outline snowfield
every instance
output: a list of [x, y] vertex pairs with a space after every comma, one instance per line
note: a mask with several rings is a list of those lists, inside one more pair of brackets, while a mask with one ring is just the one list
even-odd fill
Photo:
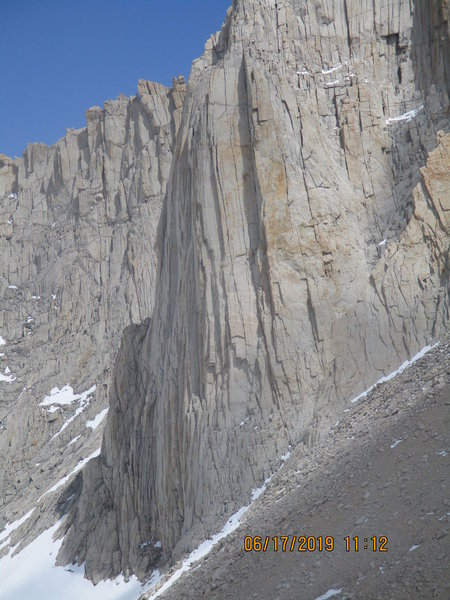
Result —
[[127, 584], [122, 577], [94, 585], [84, 578], [84, 568], [75, 566], [59, 567], [54, 566], [55, 558], [62, 543], [62, 539], [53, 542], [53, 537], [62, 521], [60, 521], [43, 533], [17, 555], [12, 557], [13, 548], [6, 557], [0, 559], [0, 574], [1, 588], [0, 597], [4, 600], [136, 600], [142, 590], [142, 586], [137, 579], [133, 577]]

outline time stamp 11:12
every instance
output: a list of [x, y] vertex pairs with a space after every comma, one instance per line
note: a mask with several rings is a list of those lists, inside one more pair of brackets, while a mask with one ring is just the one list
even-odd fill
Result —
[[[245, 536], [244, 541], [244, 548], [245, 552], [266, 552], [270, 551], [279, 552], [331, 552], [337, 549], [334, 536], [299, 536], [295, 535], [263, 536], [256, 535], [254, 536]], [[361, 550], [367, 550], [375, 552], [388, 552], [388, 537], [383, 535], [381, 536], [364, 537], [356, 536], [347, 536], [343, 538], [344, 546], [346, 552], [358, 552]]]

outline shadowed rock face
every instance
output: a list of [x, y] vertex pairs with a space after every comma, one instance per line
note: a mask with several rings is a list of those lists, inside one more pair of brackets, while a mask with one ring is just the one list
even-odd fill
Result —
[[[275, 469], [288, 446], [316, 441], [343, 400], [356, 395], [440, 334], [448, 318], [449, 160], [448, 37], [448, 8], [446, 2], [324, 1], [247, 0], [235, 2], [220, 32], [207, 42], [204, 55], [193, 65], [167, 181], [156, 254], [159, 258], [154, 304], [141, 313], [152, 320], [125, 330], [116, 366], [101, 454], [84, 469], [81, 493], [66, 523], [66, 536], [58, 560], [86, 562], [86, 574], [95, 581], [122, 571], [144, 577], [159, 560], [175, 559], [216, 528]], [[115, 180], [120, 187], [124, 172]]]

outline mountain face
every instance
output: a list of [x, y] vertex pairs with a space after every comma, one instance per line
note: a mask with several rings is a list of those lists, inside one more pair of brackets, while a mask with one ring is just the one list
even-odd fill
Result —
[[[79, 461], [101, 445], [101, 428], [93, 429], [85, 425], [107, 406], [113, 368], [123, 328], [133, 323], [141, 323], [152, 311], [155, 293], [158, 227], [185, 95], [184, 80], [175, 80], [173, 89], [147, 82], [139, 82], [139, 97], [106, 102], [104, 110], [94, 106], [86, 112], [87, 128], [70, 132], [52, 148], [35, 144], [28, 146], [21, 160], [14, 161], [0, 155], [0, 293], [1, 375], [7, 368], [9, 373], [0, 377], [0, 476], [2, 520], [11, 522], [28, 511], [50, 486], [49, 482], [65, 476]], [[78, 392], [92, 391], [85, 398], [65, 397], [50, 391], [67, 391], [67, 384]], [[49, 523], [42, 510], [41, 521]]]
[[[450, 139], [449, 7], [447, 0], [313, 0], [236, 0], [221, 30], [207, 42], [203, 56], [193, 64], [188, 84], [176, 79], [172, 89], [140, 81], [138, 98], [116, 100], [87, 112], [87, 129], [71, 132], [53, 148], [30, 145], [21, 160], [2, 159], [0, 175], [2, 268], [0, 290], [4, 307], [0, 323], [10, 370], [1, 382], [3, 427], [0, 439], [6, 514], [9, 501], [21, 493], [24, 509], [40, 495], [51, 470], [67, 467], [74, 458], [66, 443], [78, 434], [84, 449], [94, 449], [100, 429], [86, 437], [83, 415], [52, 439], [73, 414], [62, 408], [50, 412], [39, 405], [51, 388], [69, 383], [78, 391], [91, 390], [91, 417], [109, 404], [100, 455], [87, 464], [56, 506], [60, 513], [68, 510], [59, 562], [86, 562], [86, 574], [94, 581], [123, 572], [145, 578], [158, 563], [175, 560], [219, 527], [277, 467], [289, 447], [312, 443], [326, 433], [335, 411], [445, 331], [449, 311]], [[32, 467], [39, 452], [48, 468], [41, 474]]]

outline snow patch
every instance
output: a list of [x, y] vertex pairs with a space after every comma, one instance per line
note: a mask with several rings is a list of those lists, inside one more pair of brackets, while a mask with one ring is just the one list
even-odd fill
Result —
[[5, 369], [4, 374], [0, 373], [0, 381], [3, 381], [9, 383], [13, 382], [16, 378], [15, 376], [9, 374], [11, 373], [11, 372], [8, 366]]
[[396, 117], [391, 117], [386, 120], [386, 124], [389, 125], [395, 122], [404, 121], [410, 122], [424, 107], [422, 104], [419, 108], [411, 110], [403, 114]]
[[333, 589], [330, 589], [322, 595], [316, 598], [315, 600], [328, 600], [328, 599], [333, 597], [336, 596], [342, 592], [342, 589], [337, 589], [331, 588]]
[[280, 457], [280, 461], [281, 459], [283, 462], [283, 463], [287, 461], [290, 457], [292, 453], [292, 449], [291, 446], [289, 446], [287, 452]]
[[86, 422], [86, 427], [90, 427], [94, 431], [99, 425], [103, 419], [106, 415], [109, 409], [105, 407], [105, 409], [95, 416], [93, 420], [89, 421]]
[[266, 478], [266, 479], [261, 487], [257, 488], [252, 491], [251, 500], [253, 502], [263, 494], [266, 489], [268, 484], [272, 478], [274, 476], [273, 475], [267, 478]]
[[51, 413], [57, 411], [61, 405], [71, 405], [76, 402], [80, 403], [73, 416], [68, 419], [62, 426], [60, 430], [51, 438], [52, 440], [60, 435], [64, 429], [88, 407], [90, 398], [96, 389], [96, 385], [93, 386], [86, 391], [79, 394], [74, 394], [73, 389], [70, 385], [66, 384], [62, 389], [56, 387], [52, 389], [49, 396], [45, 396], [43, 401], [38, 406], [51, 406], [46, 411]]
[[251, 505], [240, 508], [240, 510], [233, 514], [221, 531], [210, 539], [206, 540], [192, 552], [188, 556], [183, 562], [180, 568], [172, 574], [172, 576], [161, 586], [157, 592], [150, 596], [149, 600], [154, 600], [169, 588], [186, 572], [191, 568], [192, 564], [199, 560], [208, 554], [214, 546], [222, 539], [227, 536], [239, 527], [241, 518], [248, 510]]
[[327, 75], [325, 74], [330, 74], [337, 71], [341, 70], [343, 67], [344, 66], [340, 65], [336, 67], [332, 67], [331, 69], [326, 69], [322, 68], [322, 74]]
[[86, 458], [81, 460], [80, 460], [73, 470], [67, 475], [60, 480], [53, 486], [43, 494], [39, 498], [37, 502], [39, 503], [42, 498], [51, 493], [55, 491], [62, 486], [69, 480], [72, 475], [76, 473], [81, 469], [92, 459], [100, 455], [101, 448], [99, 448]]
[[75, 443], [81, 436], [82, 435], [79, 435], [77, 436], [70, 441], [67, 445], [68, 446], [69, 446]]
[[[84, 404], [77, 408], [73, 416], [66, 420], [59, 431], [55, 434], [52, 437], [50, 441], [54, 439], [60, 435], [81, 413], [87, 408], [88, 404]], [[47, 412], [53, 412], [59, 408], [57, 407], [53, 407]]]
[[8, 523], [0, 533], [0, 541], [2, 541], [6, 538], [23, 523], [29, 518], [35, 509], [34, 507], [27, 513], [22, 517], [10, 524]]
[[409, 552], [412, 552], [416, 550], [420, 545], [421, 544], [416, 545], [411, 546], [411, 548], [409, 550]]
[[421, 350], [413, 357], [409, 360], [405, 361], [399, 368], [388, 375], [381, 378], [374, 384], [366, 390], [353, 399], [351, 400], [352, 404], [365, 397], [378, 385], [389, 381], [402, 372], [414, 363], [421, 358], [432, 349], [439, 345], [439, 341], [433, 345], [427, 345]]
[[8, 285], [8, 289], [17, 289], [19, 288], [15, 285]]
[[0, 334], [0, 346], [5, 345], [6, 345], [6, 343], [3, 337]]
[[45, 396], [43, 401], [38, 406], [61, 405], [69, 405], [75, 402], [80, 401], [86, 400], [88, 396], [92, 395], [96, 388], [96, 385], [92, 386], [89, 390], [80, 394], [74, 394], [73, 389], [70, 385], [66, 384], [61, 390], [57, 387], [52, 389], [49, 396]]
[[397, 439], [399, 440], [394, 440], [394, 441], [390, 446], [391, 449], [393, 449], [402, 441], [404, 440], [400, 439]]
[[382, 240], [379, 244], [378, 242], [378, 246], [382, 246], [386, 244], [387, 243], [387, 239]]

